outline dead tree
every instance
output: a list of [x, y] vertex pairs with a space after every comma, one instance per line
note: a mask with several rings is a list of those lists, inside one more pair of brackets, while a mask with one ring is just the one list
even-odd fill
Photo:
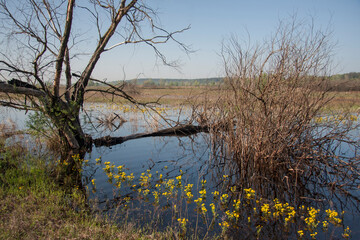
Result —
[[[84, 103], [84, 96], [87, 91], [101, 91], [105, 94], [109, 94], [122, 97], [136, 104], [141, 104], [124, 91], [123, 86], [115, 86], [107, 84], [108, 90], [88, 89], [89, 80], [97, 80], [90, 78], [102, 54], [122, 45], [142, 43], [151, 47], [164, 64], [173, 66], [158, 49], [156, 45], [173, 41], [179, 45], [185, 52], [189, 51], [188, 47], [175, 39], [176, 35], [188, 29], [188, 27], [176, 31], [170, 32], [156, 25], [156, 12], [142, 0], [120, 0], [116, 1], [102, 0], [94, 0], [86, 3], [82, 2], [75, 3], [75, 0], [47, 1], [28, 0], [24, 1], [12, 1], [0, 0], [1, 29], [4, 35], [3, 44], [7, 41], [6, 48], [1, 50], [0, 63], [0, 91], [6, 96], [0, 101], [0, 105], [24, 110], [31, 109], [43, 112], [52, 122], [62, 140], [62, 146], [66, 149], [79, 149], [92, 143], [91, 137], [85, 134], [79, 120], [79, 115]], [[81, 33], [77, 32], [81, 16], [91, 16], [93, 22], [97, 31], [97, 42], [84, 69], [75, 74], [72, 68], [72, 59], [78, 55], [73, 51], [75, 44], [80, 44], [83, 39], [80, 39]], [[64, 90], [61, 89], [61, 80], [65, 80]], [[147, 27], [152, 31], [142, 31]], [[17, 81], [6, 81], [13, 78]], [[144, 32], [150, 32], [148, 37]], [[110, 39], [113, 45], [109, 46]], [[104, 22], [105, 18], [108, 22]]]

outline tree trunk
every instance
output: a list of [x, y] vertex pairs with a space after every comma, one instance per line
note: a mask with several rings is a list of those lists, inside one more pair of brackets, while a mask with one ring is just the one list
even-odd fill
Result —
[[89, 148], [89, 144], [91, 144], [91, 137], [87, 135], [83, 132], [79, 117], [79, 106], [73, 106], [63, 101], [58, 99], [59, 100], [53, 100], [48, 103], [44, 103], [45, 109], [45, 114], [49, 116], [52, 122], [56, 128], [61, 139], [61, 151], [67, 151], [77, 149], [84, 149]]

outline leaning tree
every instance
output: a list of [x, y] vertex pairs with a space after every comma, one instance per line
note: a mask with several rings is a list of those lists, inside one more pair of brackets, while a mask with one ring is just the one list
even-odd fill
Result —
[[[155, 54], [164, 64], [172, 65], [157, 47], [158, 44], [166, 43], [172, 41], [179, 45], [185, 52], [189, 51], [188, 47], [177, 40], [175, 35], [188, 29], [188, 27], [170, 32], [162, 28], [156, 22], [156, 12], [142, 0], [91, 0], [87, 1], [63, 0], [59, 1], [43, 0], [10, 1], [0, 0], [0, 10], [2, 34], [2, 45], [0, 49], [0, 91], [3, 95], [0, 101], [0, 105], [19, 109], [40, 111], [48, 117], [61, 138], [64, 149], [79, 149], [93, 143], [91, 137], [85, 134], [80, 122], [79, 115], [84, 103], [85, 93], [95, 89], [89, 89], [89, 83], [92, 79], [92, 74], [103, 53], [125, 44], [144, 44], [153, 49]], [[72, 63], [77, 56], [85, 53], [79, 52], [77, 45], [84, 44], [84, 39], [89, 38], [88, 33], [79, 31], [84, 23], [93, 23], [93, 28], [97, 42], [91, 50], [85, 67], [81, 70], [77, 69], [75, 73]], [[134, 103], [138, 103], [124, 90], [123, 86], [117, 86], [106, 83], [109, 89], [96, 89], [102, 92], [122, 97]], [[64, 90], [60, 87], [63, 82]]]

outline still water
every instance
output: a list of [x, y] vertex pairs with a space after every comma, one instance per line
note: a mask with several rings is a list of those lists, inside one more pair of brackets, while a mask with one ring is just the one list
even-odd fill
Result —
[[[209, 229], [210, 223], [201, 221], [201, 213], [195, 211], [196, 203], [186, 204], [179, 196], [170, 201], [162, 199], [157, 207], [151, 204], [156, 198], [149, 193], [149, 197], [141, 200], [135, 198], [140, 187], [139, 180], [141, 175], [152, 173], [152, 179], [147, 187], [154, 191], [161, 175], [165, 182], [170, 179], [175, 179], [181, 175], [183, 186], [193, 184], [193, 200], [199, 197], [198, 193], [202, 188], [202, 182], [206, 181], [207, 199], [202, 200], [208, 210], [208, 215], [211, 221], [210, 205], [212, 201], [211, 192], [218, 191], [224, 194], [224, 189], [229, 189], [223, 176], [228, 174], [227, 166], [216, 164], [212, 158], [209, 136], [205, 134], [198, 134], [188, 137], [153, 137], [131, 140], [115, 146], [94, 148], [85, 157], [88, 162], [83, 169], [83, 180], [89, 194], [89, 198], [99, 209], [109, 216], [124, 214], [120, 209], [127, 205], [123, 198], [128, 197], [134, 199], [127, 203], [138, 210], [130, 212], [129, 219], [139, 217], [138, 221], [141, 226], [146, 221], [151, 224], [151, 219], [155, 216], [152, 211], [160, 208], [164, 209], [158, 217], [161, 220], [156, 220], [159, 229], [163, 229], [167, 223], [178, 224], [177, 220], [185, 217], [189, 220], [188, 225], [199, 229], [199, 235], [204, 236]], [[118, 107], [114, 105], [98, 104], [90, 104], [85, 106], [86, 111], [82, 117], [86, 132], [91, 134], [94, 138], [107, 135], [116, 136], [124, 136], [136, 133], [149, 132], [167, 127], [167, 123], [154, 113], [144, 111], [127, 106]], [[122, 166], [127, 175], [133, 174], [134, 178], [133, 184], [138, 186], [133, 188], [124, 184], [120, 191], [113, 182], [109, 181], [109, 176], [105, 171], [107, 165], [117, 167]], [[350, 226], [352, 239], [360, 239], [360, 214], [353, 208], [345, 208], [344, 226], [335, 230], [336, 235], [340, 237], [344, 227]], [[11, 120], [15, 122], [18, 128], [25, 129], [27, 115], [23, 112], [0, 107], [1, 121], [5, 122]], [[176, 121], [185, 122], [190, 113], [189, 109], [177, 109], [164, 106], [157, 110], [165, 116], [168, 121]], [[113, 125], [106, 124], [106, 119], [114, 112], [119, 115], [125, 122], [115, 121]], [[221, 232], [221, 218], [213, 225], [212, 232]], [[176, 209], [174, 214], [174, 206], [169, 207], [169, 203], [185, 204], [186, 208], [180, 210]], [[319, 232], [318, 239], [328, 239], [331, 235]], [[352, 133], [355, 137], [360, 135], [358, 131]], [[291, 230], [295, 233], [289, 235], [295, 238], [296, 230]], [[350, 154], [350, 149], [344, 151]], [[278, 237], [282, 235], [271, 235]]]

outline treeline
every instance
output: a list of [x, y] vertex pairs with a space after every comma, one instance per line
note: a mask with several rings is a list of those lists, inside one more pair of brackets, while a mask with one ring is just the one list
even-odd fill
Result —
[[341, 74], [337, 74], [330, 77], [329, 86], [332, 91], [360, 91], [360, 72], [349, 72], [351, 73]]
[[146, 87], [153, 87], [157, 86], [161, 87], [170, 86], [212, 86], [220, 84], [222, 82], [222, 78], [211, 78], [191, 79], [173, 79], [153, 78], [142, 78], [140, 79], [135, 79], [128, 81], [131, 83], [136, 85], [140, 85]]
[[[186, 79], [177, 79], [155, 78], [142, 78], [129, 80], [125, 81], [126, 85], [130, 86], [155, 87], [166, 87], [189, 86], [214, 86], [219, 85], [223, 83], [224, 78], [218, 77], [212, 78]], [[327, 86], [321, 86], [321, 88], [329, 88], [333, 91], [360, 91], [360, 72], [352, 72], [344, 74], [338, 74], [331, 76]], [[123, 84], [124, 81], [116, 81], [111, 83], [116, 85]], [[99, 84], [94, 82], [93, 84], [92, 82], [88, 85], [99, 86]]]
[[359, 80], [360, 78], [360, 72], [349, 72], [351, 73], [342, 74], [338, 74], [331, 76], [331, 80]]

